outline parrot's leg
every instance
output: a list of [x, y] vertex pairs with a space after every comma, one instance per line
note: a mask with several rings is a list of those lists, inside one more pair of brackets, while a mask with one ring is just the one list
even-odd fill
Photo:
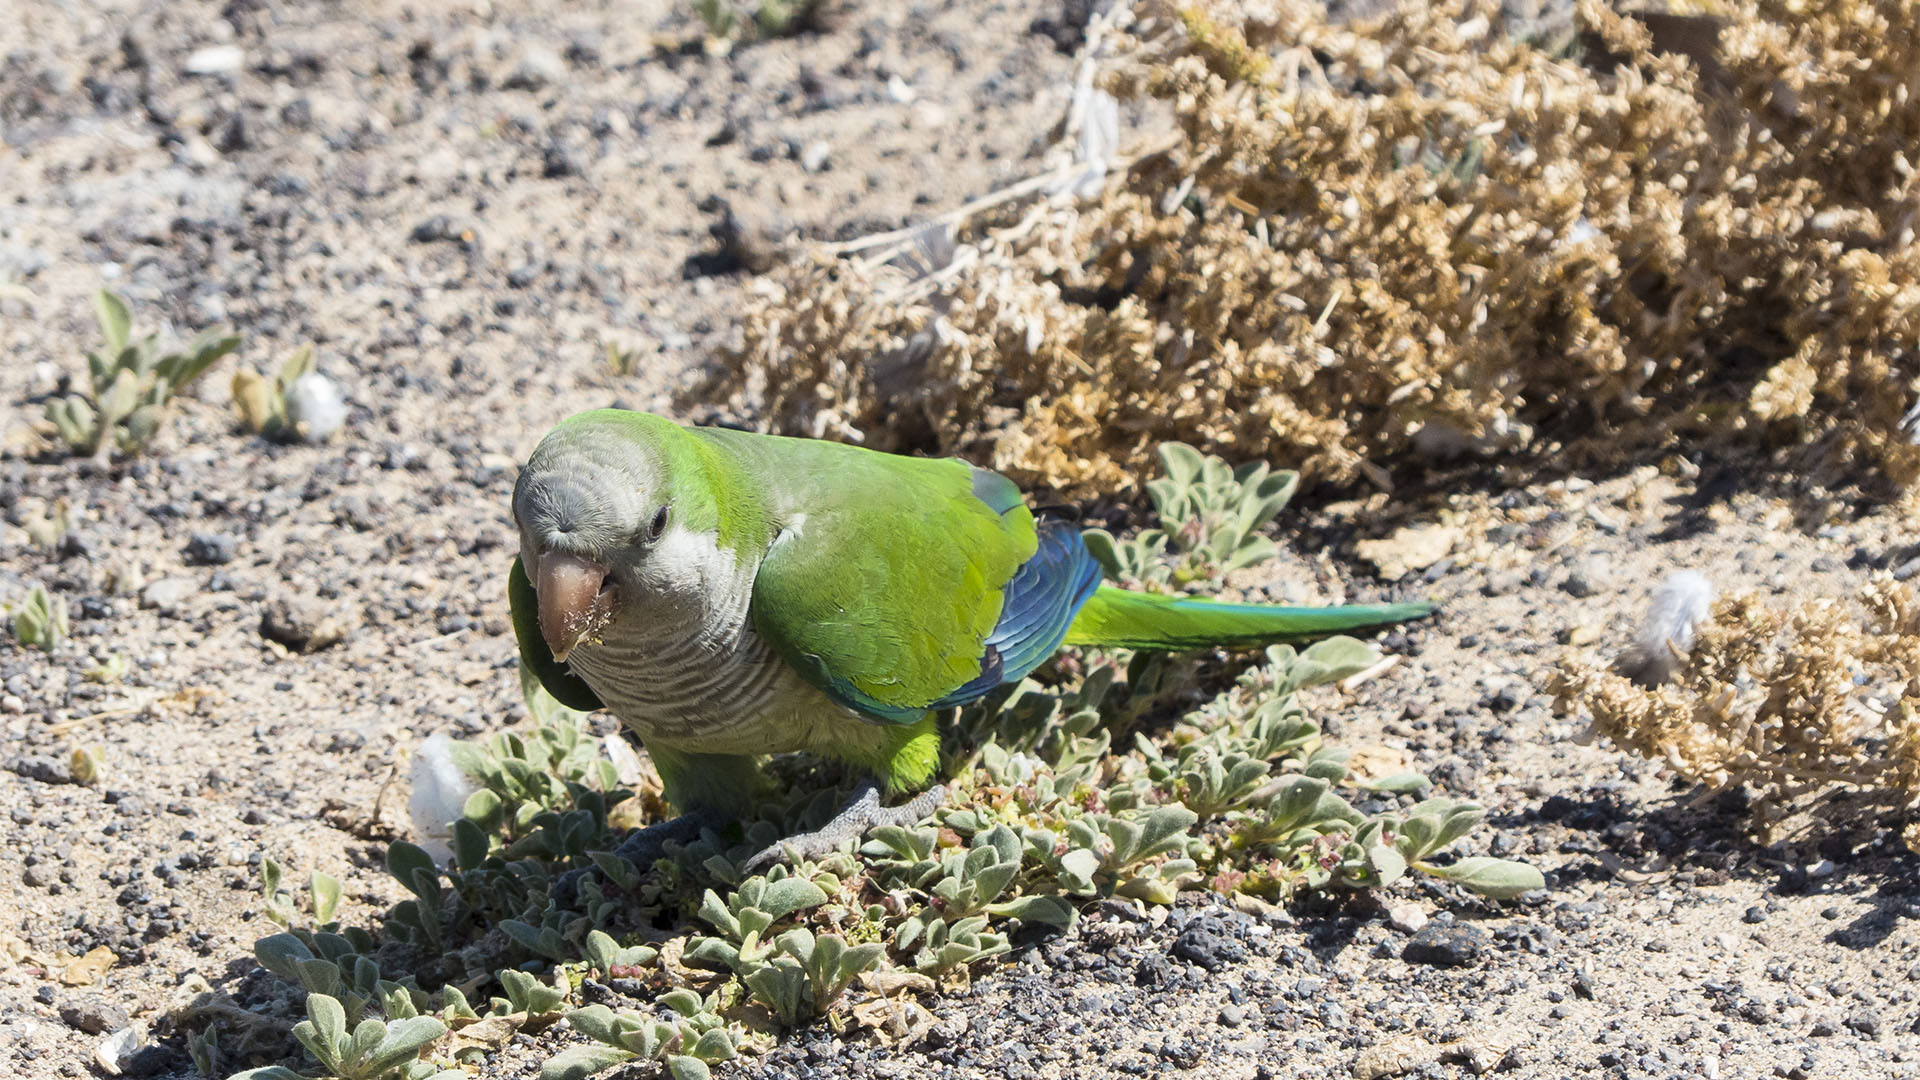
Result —
[[826, 825], [815, 831], [787, 837], [755, 854], [745, 863], [744, 870], [750, 873], [784, 859], [796, 862], [819, 858], [834, 852], [849, 842], [856, 842], [870, 830], [884, 825], [909, 826], [925, 818], [944, 803], [947, 795], [945, 785], [936, 786], [900, 806], [888, 808], [880, 806], [881, 786], [870, 777], [862, 783], [853, 796]]

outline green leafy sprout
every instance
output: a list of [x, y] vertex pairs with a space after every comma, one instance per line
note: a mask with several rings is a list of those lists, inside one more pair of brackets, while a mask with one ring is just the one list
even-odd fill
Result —
[[[1274, 646], [1216, 694], [1197, 692], [1202, 655], [1083, 653], [953, 714], [943, 726], [949, 803], [913, 826], [875, 829], [857, 849], [747, 877], [740, 867], [767, 843], [830, 817], [845, 792], [813, 781], [799, 760], [775, 761], [796, 777], [792, 803], [667, 849], [666, 858], [642, 868], [614, 853], [623, 830], [611, 821], [648, 801], [623, 785], [588, 717], [559, 705], [522, 671], [531, 729], [453, 745], [453, 761], [474, 785], [450, 831], [452, 858], [444, 865], [408, 841], [388, 847], [386, 869], [408, 894], [376, 928], [340, 924], [340, 882], [315, 873], [301, 905], [272, 859], [260, 863], [266, 914], [285, 929], [255, 944], [261, 966], [306, 995], [306, 1015], [280, 1044], [205, 1028], [191, 1040], [196, 1059], [307, 1057], [307, 1075], [372, 1080], [423, 1080], [474, 1061], [514, 1032], [537, 1032], [561, 1023], [576, 1038], [543, 1065], [542, 1080], [578, 1080], [620, 1065], [645, 1065], [677, 1080], [707, 1077], [713, 1065], [765, 1048], [779, 1032], [818, 1021], [842, 1028], [864, 1003], [956, 985], [1011, 950], [1019, 926], [1072, 927], [1084, 905], [1109, 897], [1166, 906], [1187, 890], [1210, 889], [1256, 908], [1320, 890], [1386, 888], [1418, 873], [1500, 900], [1544, 887], [1540, 872], [1517, 862], [1449, 853], [1485, 816], [1477, 804], [1428, 794], [1429, 782], [1411, 773], [1362, 782], [1308, 714], [1301, 690], [1341, 680], [1374, 664], [1374, 650], [1347, 637], [1305, 647]], [[1168, 476], [1149, 487], [1169, 531], [1119, 544], [1136, 582], [1200, 581], [1275, 553], [1256, 531], [1286, 503], [1294, 475], [1235, 469], [1181, 447], [1167, 450]], [[240, 1074], [250, 1080], [290, 1080], [284, 1064]], [[619, 1007], [610, 991], [649, 1007]]]
[[277, 374], [270, 378], [258, 371], [242, 366], [234, 374], [230, 387], [234, 405], [244, 426], [253, 433], [276, 439], [292, 438], [296, 434], [288, 415], [287, 390], [301, 377], [315, 370], [312, 346], [303, 346], [288, 357]]
[[621, 377], [631, 376], [639, 369], [640, 355], [639, 349], [608, 339], [603, 346], [605, 362], [609, 373]]
[[705, 25], [709, 41], [722, 42], [774, 39], [797, 33], [806, 26], [819, 6], [819, 0], [760, 0], [749, 7], [736, 0], [689, 0], [689, 6]]
[[121, 296], [103, 288], [95, 295], [94, 308], [105, 347], [87, 353], [90, 393], [70, 394], [47, 403], [46, 416], [72, 453], [102, 457], [114, 449], [131, 454], [143, 449], [160, 429], [170, 401], [222, 357], [236, 349], [241, 339], [221, 327], [202, 331], [180, 352], [163, 352], [156, 334], [134, 335], [130, 310]]
[[1275, 543], [1258, 532], [1287, 506], [1299, 484], [1296, 471], [1271, 471], [1265, 463], [1251, 463], [1233, 468], [1182, 443], [1165, 443], [1157, 451], [1167, 475], [1147, 484], [1160, 524], [1122, 542], [1103, 529], [1087, 529], [1085, 541], [1112, 580], [1169, 593], [1193, 583], [1217, 579], [1234, 570], [1264, 562], [1279, 554]]
[[13, 635], [24, 646], [40, 649], [48, 653], [55, 653], [67, 639], [69, 632], [69, 617], [67, 604], [64, 598], [52, 593], [42, 584], [36, 583], [22, 600], [6, 609], [6, 616]]

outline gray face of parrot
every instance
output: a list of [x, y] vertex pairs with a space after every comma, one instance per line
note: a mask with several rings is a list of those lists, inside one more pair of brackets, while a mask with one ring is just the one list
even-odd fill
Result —
[[522, 564], [536, 589], [541, 635], [556, 660], [564, 660], [580, 643], [592, 640], [620, 615], [622, 593], [633, 593], [649, 543], [665, 526], [666, 506], [648, 495], [649, 484], [632, 469], [586, 458], [577, 453], [546, 454], [544, 443], [518, 479], [513, 500], [514, 518], [520, 534]]

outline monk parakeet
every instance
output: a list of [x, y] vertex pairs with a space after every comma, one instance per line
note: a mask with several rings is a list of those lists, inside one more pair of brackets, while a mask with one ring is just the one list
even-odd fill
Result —
[[[838, 443], [678, 425], [656, 415], [606, 409], [574, 416], [545, 436], [518, 479], [512, 505], [521, 543], [508, 588], [521, 657], [557, 700], [577, 709], [608, 708], [642, 740], [659, 772], [669, 804], [714, 818], [748, 811], [758, 790], [759, 756], [804, 750], [853, 764], [873, 779], [834, 824], [798, 849], [808, 852], [898, 816], [879, 809], [879, 789], [901, 794], [926, 788], [938, 769], [937, 711], [971, 702], [1030, 673], [1063, 644], [1171, 650], [1290, 641], [1417, 618], [1432, 610], [1424, 604], [1306, 608], [1222, 603], [1130, 591], [1100, 584], [1100, 568], [1073, 522], [1031, 512], [1011, 480], [960, 460], [903, 457]], [[925, 797], [900, 809], [917, 818], [933, 806]]]

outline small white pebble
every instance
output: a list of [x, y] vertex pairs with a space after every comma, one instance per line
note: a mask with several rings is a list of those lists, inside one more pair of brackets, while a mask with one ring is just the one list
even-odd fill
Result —
[[189, 55], [183, 67], [188, 74], [199, 75], [225, 74], [238, 70], [244, 63], [245, 55], [241, 47], [230, 45], [215, 45], [199, 49]]
[[310, 372], [297, 378], [285, 393], [287, 420], [300, 438], [309, 443], [318, 444], [326, 441], [343, 426], [346, 418], [346, 403], [338, 385], [328, 377], [317, 372]]
[[1416, 933], [1424, 927], [1429, 920], [1427, 915], [1417, 904], [1404, 903], [1390, 906], [1387, 913], [1390, 925], [1407, 933]]
[[94, 1057], [95, 1064], [109, 1075], [119, 1075], [122, 1070], [122, 1064], [128, 1061], [135, 1053], [144, 1048], [143, 1031], [137, 1027], [126, 1027], [108, 1034], [95, 1046]]

